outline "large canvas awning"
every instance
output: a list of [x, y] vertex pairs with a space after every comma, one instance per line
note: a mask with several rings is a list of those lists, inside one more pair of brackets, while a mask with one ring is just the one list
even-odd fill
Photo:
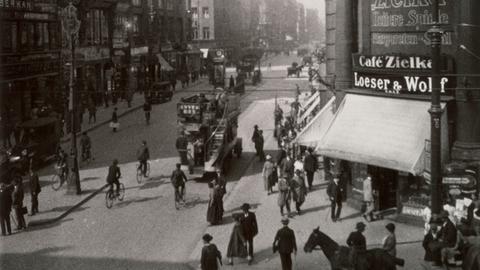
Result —
[[[311, 147], [315, 148], [330, 126], [334, 118], [334, 111], [335, 97], [332, 97], [328, 102], [297, 136], [296, 143], [304, 146]], [[319, 100], [319, 98], [316, 99]]]
[[309, 116], [314, 109], [320, 104], [320, 98], [318, 90], [317, 92], [316, 90], [315, 94], [310, 97], [307, 102], [304, 108], [306, 108], [305, 112], [304, 110], [303, 112], [297, 121], [300, 122], [302, 122], [305, 118]]
[[[330, 157], [377, 166], [419, 175], [425, 170], [424, 157], [425, 141], [430, 139], [430, 117], [429, 113], [430, 103], [423, 101], [352, 94], [347, 94], [340, 105], [331, 125], [317, 146], [316, 151], [322, 155]], [[447, 131], [445, 123], [442, 130], [443, 142], [445, 141]], [[447, 122], [443, 118], [441, 122]], [[446, 146], [442, 145], [445, 150]]]

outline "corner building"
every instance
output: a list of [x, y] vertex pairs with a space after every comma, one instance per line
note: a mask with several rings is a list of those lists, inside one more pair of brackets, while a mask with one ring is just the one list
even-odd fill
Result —
[[[348, 204], [360, 207], [363, 197], [363, 180], [368, 173], [372, 175], [377, 209], [392, 213], [397, 220], [412, 223], [422, 223], [422, 210], [430, 206], [430, 106], [432, 82], [431, 71], [430, 41], [427, 32], [432, 22], [432, 1], [348, 0], [326, 0], [327, 78], [334, 86], [334, 91], [323, 90], [322, 97], [333, 98], [332, 107], [334, 114], [328, 128], [318, 139], [317, 152], [326, 158], [326, 175], [339, 174], [346, 187]], [[463, 1], [439, 0], [440, 9], [439, 18], [443, 31], [441, 51], [441, 105], [444, 110], [441, 120], [442, 192], [442, 203], [455, 205], [459, 199], [479, 193], [478, 176], [480, 161], [480, 90], [480, 27], [480, 17], [474, 15], [480, 11], [480, 2], [472, 0]]]

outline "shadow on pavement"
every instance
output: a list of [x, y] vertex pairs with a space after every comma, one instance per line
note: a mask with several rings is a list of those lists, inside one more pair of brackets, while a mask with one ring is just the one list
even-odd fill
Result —
[[118, 208], [122, 208], [127, 206], [133, 203], [139, 203], [146, 202], [154, 200], [156, 200], [163, 197], [164, 196], [158, 196], [154, 197], [147, 197], [134, 199], [130, 200], [126, 200], [119, 202], [113, 205]]
[[109, 257], [96, 258], [92, 257], [66, 256], [60, 254], [72, 248], [68, 247], [55, 247], [47, 248], [27, 253], [10, 253], [6, 252], [0, 255], [0, 269], [7, 269], [25, 270], [30, 269], [64, 269], [75, 270], [86, 269], [93, 270], [116, 269], [124, 269], [147, 270], [155, 269], [170, 270], [193, 270], [192, 266], [185, 263], [168, 262], [158, 261], [147, 261]]
[[[69, 210], [75, 206], [73, 205], [69, 205], [67, 206], [55, 207], [51, 209], [46, 211], [42, 211], [42, 213], [53, 212], [64, 212]], [[87, 209], [91, 207], [77, 207], [71, 212], [79, 212]]]
[[355, 213], [354, 213], [344, 217], [341, 217], [339, 221], [341, 221], [349, 219], [355, 219], [362, 216], [362, 213], [358, 212], [357, 212]]
[[[75, 220], [72, 218], [66, 218], [59, 220], [56, 222], [49, 222], [52, 219], [39, 220], [35, 220], [34, 223], [39, 223], [48, 222], [46, 225], [34, 226], [30, 226], [30, 224], [27, 228], [27, 231], [35, 231], [39, 230], [48, 229], [58, 226], [66, 222], [69, 222]], [[15, 268], [4, 268], [0, 267], [0, 269], [17, 269]], [[3, 262], [1, 259], [0, 262], [1, 260], [3, 264]], [[31, 223], [30, 221], [29, 224]]]

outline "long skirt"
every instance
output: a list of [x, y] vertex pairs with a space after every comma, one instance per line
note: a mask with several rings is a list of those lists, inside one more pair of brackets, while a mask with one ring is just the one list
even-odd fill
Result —
[[213, 225], [217, 224], [222, 220], [223, 214], [223, 203], [218, 199], [220, 198], [217, 198], [213, 200], [212, 204], [208, 207], [207, 212], [207, 221]]

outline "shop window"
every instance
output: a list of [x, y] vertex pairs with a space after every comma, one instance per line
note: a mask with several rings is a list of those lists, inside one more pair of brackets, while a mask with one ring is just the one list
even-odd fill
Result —
[[198, 28], [196, 27], [192, 29], [193, 33], [193, 37], [194, 39], [198, 39], [199, 37], [198, 36], [199, 32], [198, 34]]
[[105, 13], [107, 13], [106, 12], [102, 10], [100, 14], [100, 20], [101, 38], [101, 42], [103, 45], [107, 45], [108, 43], [109, 35], [107, 17]]
[[210, 39], [210, 31], [209, 27], [203, 27], [203, 39], [207, 40]]
[[50, 48], [52, 49], [59, 48], [60, 46], [60, 37], [59, 39], [60, 32], [58, 28], [58, 24], [56, 23], [50, 23], [48, 24], [49, 30], [50, 44]]
[[163, 9], [166, 7], [166, 0], [158, 0], [158, 8]]
[[166, 4], [167, 2], [166, 9], [171, 10], [173, 10], [173, 0], [167, 0]]
[[[402, 203], [404, 209], [422, 209], [426, 207], [430, 204], [430, 187], [423, 177], [419, 176], [415, 176], [411, 174], [399, 174], [399, 191]], [[409, 212], [405, 214], [410, 214]]]
[[132, 0], [132, 5], [137, 6], [141, 6], [141, 0]]
[[98, 9], [94, 9], [87, 12], [85, 20], [82, 23], [84, 27], [85, 31], [85, 40], [86, 44], [90, 45], [103, 44], [107, 44], [109, 35], [108, 34], [108, 25], [107, 18], [105, 15], [105, 11]]
[[191, 9], [192, 13], [192, 17], [194, 18], [198, 18], [198, 8], [196, 7], [192, 7]]

